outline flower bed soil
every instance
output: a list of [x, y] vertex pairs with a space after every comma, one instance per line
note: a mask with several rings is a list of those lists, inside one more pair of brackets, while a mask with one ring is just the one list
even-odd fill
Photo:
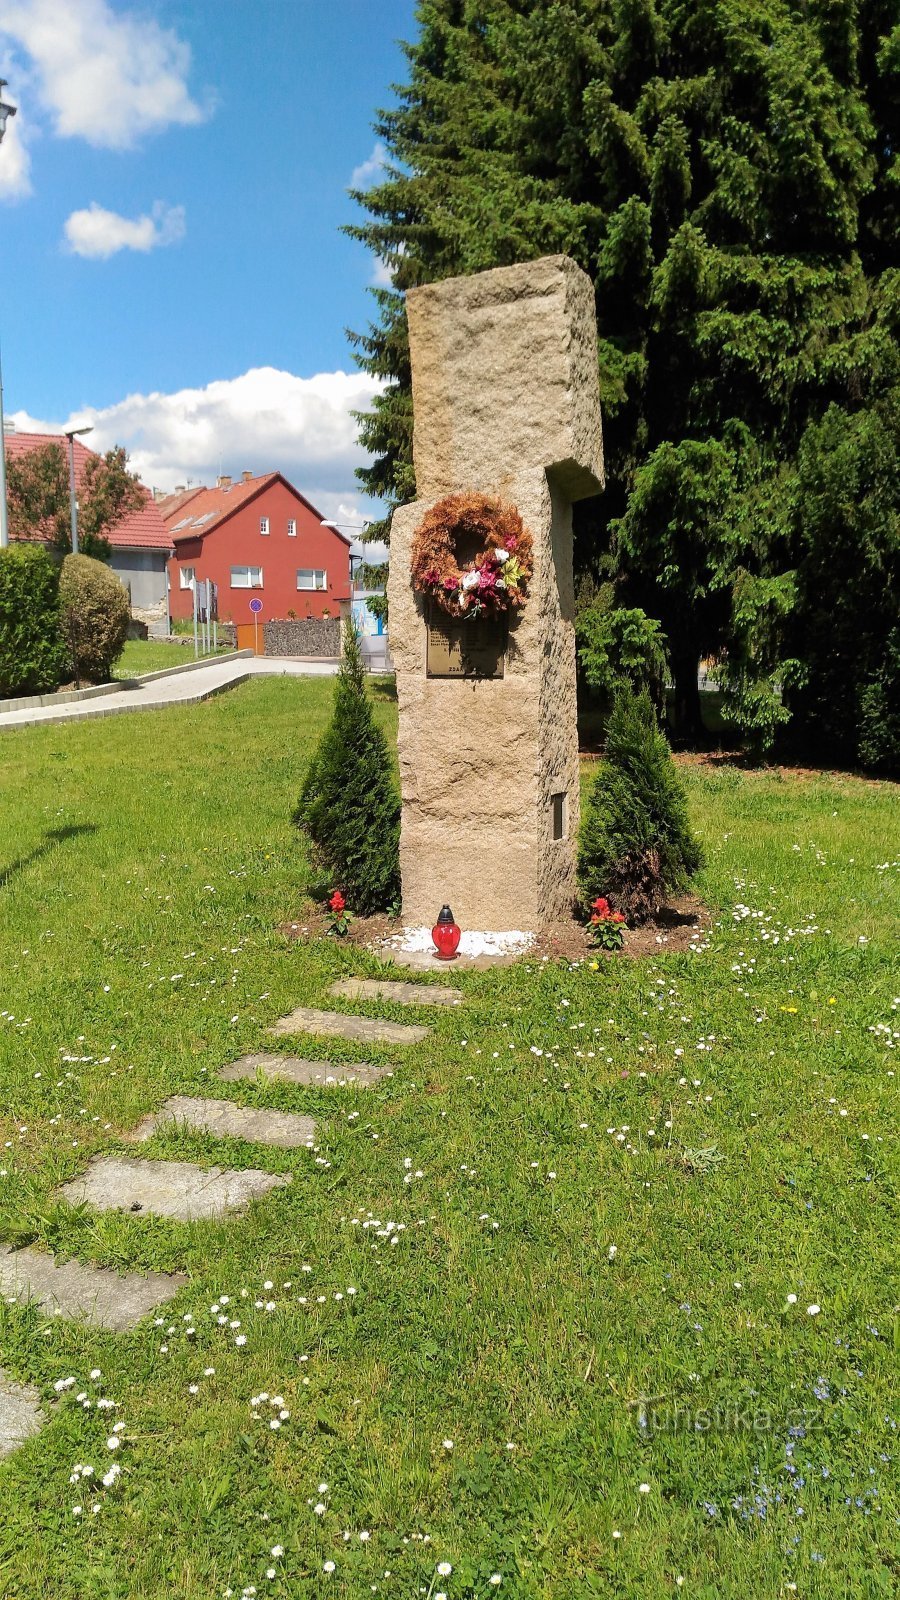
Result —
[[[625, 929], [622, 951], [608, 951], [592, 946], [586, 928], [574, 920], [547, 927], [529, 949], [513, 959], [520, 960], [541, 957], [574, 961], [597, 957], [612, 959], [620, 955], [636, 959], [671, 951], [686, 951], [709, 926], [711, 914], [697, 897], [687, 894], [673, 898], [656, 919], [639, 927]], [[402, 921], [384, 915], [354, 918], [345, 939], [351, 945], [371, 951], [402, 930]], [[308, 901], [295, 918], [279, 924], [279, 930], [288, 940], [304, 942], [334, 935], [329, 935], [329, 914], [317, 902]]]

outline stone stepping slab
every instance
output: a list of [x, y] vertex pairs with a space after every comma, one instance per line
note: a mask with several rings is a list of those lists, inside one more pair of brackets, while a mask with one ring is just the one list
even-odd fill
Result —
[[58, 1196], [72, 1205], [87, 1204], [100, 1211], [116, 1210], [141, 1215], [151, 1214], [186, 1222], [217, 1218], [245, 1210], [251, 1200], [291, 1181], [290, 1175], [279, 1175], [252, 1169], [238, 1171], [216, 1167], [205, 1169], [193, 1163], [97, 1156], [91, 1159], [85, 1174], [62, 1185], [57, 1191]]
[[402, 1044], [406, 1045], [420, 1043], [428, 1036], [430, 1029], [424, 1026], [404, 1024], [308, 1008], [301, 1006], [275, 1023], [268, 1031], [272, 1036], [287, 1036], [307, 1032], [343, 1038], [366, 1044], [379, 1043]]
[[246, 1107], [227, 1101], [177, 1095], [167, 1099], [160, 1110], [143, 1118], [130, 1136], [137, 1141], [149, 1139], [161, 1127], [174, 1123], [210, 1133], [217, 1137], [232, 1137], [287, 1149], [312, 1144], [315, 1133], [315, 1122], [308, 1116], [261, 1108]]
[[30, 1386], [13, 1382], [0, 1368], [0, 1459], [9, 1455], [28, 1439], [38, 1433], [44, 1421], [40, 1405], [40, 1397], [38, 1391]]
[[5, 1296], [37, 1304], [46, 1311], [112, 1331], [123, 1332], [133, 1328], [147, 1313], [173, 1298], [187, 1280], [182, 1274], [140, 1273], [121, 1274], [111, 1270], [87, 1266], [75, 1260], [57, 1264], [47, 1252], [31, 1247], [16, 1251], [0, 1248], [0, 1291]]
[[268, 1079], [300, 1085], [320, 1087], [369, 1086], [384, 1077], [392, 1076], [392, 1069], [364, 1063], [346, 1064], [335, 1064], [325, 1061], [315, 1061], [279, 1054], [262, 1052], [242, 1056], [237, 1061], [222, 1068], [217, 1075], [219, 1079], [229, 1082], [255, 1080], [259, 1071]]
[[328, 991], [332, 997], [366, 1000], [388, 1000], [403, 1005], [459, 1006], [464, 1000], [463, 992], [455, 988], [434, 986], [402, 981], [347, 978], [334, 983]]

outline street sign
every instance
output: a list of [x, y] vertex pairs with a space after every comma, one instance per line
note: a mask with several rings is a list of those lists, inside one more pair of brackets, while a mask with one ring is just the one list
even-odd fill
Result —
[[261, 612], [263, 608], [263, 602], [258, 598], [252, 598], [249, 603], [249, 608], [252, 613], [257, 614]]

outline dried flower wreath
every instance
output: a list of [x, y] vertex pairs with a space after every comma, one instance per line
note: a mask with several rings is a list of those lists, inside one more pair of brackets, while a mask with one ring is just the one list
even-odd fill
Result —
[[[446, 496], [427, 512], [414, 535], [411, 566], [413, 589], [432, 598], [439, 607], [454, 617], [472, 618], [488, 613], [500, 614], [524, 605], [526, 587], [533, 570], [533, 544], [516, 508], [484, 493], [468, 492]], [[469, 565], [461, 566], [456, 553], [461, 541], [482, 545]]]

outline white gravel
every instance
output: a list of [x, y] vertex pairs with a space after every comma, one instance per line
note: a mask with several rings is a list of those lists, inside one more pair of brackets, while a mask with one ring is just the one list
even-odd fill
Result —
[[[486, 955], [504, 955], [517, 954], [526, 950], [534, 943], [534, 933], [518, 930], [499, 932], [463, 931], [458, 951], [460, 955], [474, 957]], [[401, 933], [391, 937], [387, 942], [394, 950], [412, 953], [434, 950], [431, 927], [405, 927]]]

